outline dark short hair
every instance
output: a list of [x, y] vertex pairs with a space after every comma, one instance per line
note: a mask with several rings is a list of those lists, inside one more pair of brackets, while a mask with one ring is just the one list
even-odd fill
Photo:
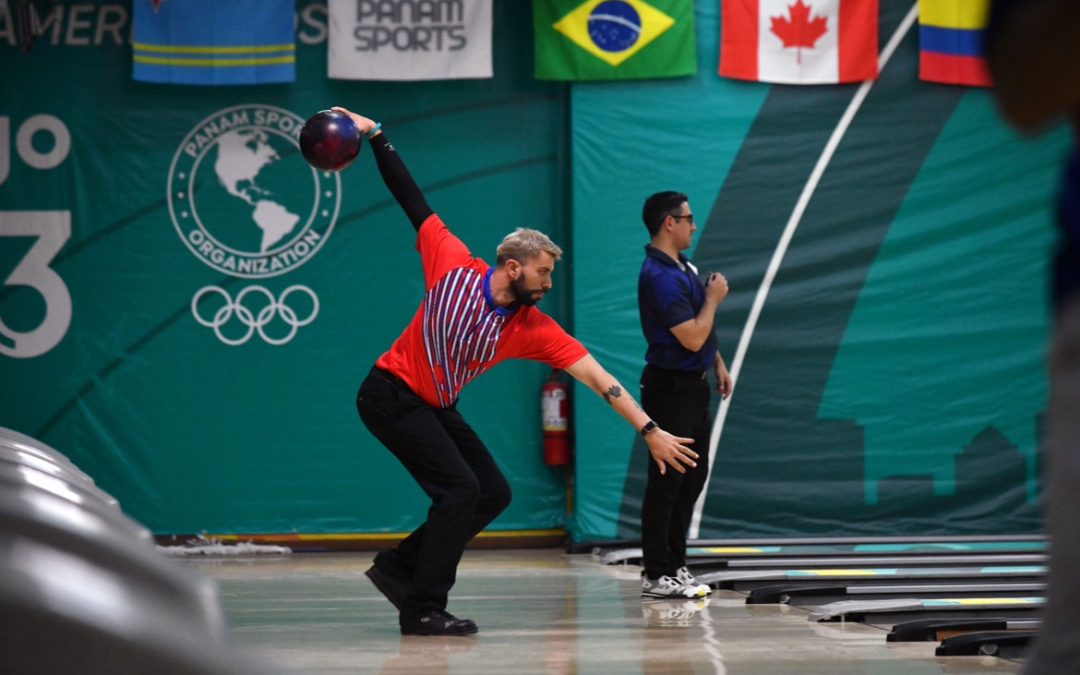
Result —
[[684, 193], [672, 191], [664, 191], [653, 194], [645, 200], [642, 213], [642, 217], [651, 237], [656, 237], [664, 220], [668, 215], [677, 215], [683, 203], [688, 201], [688, 197]]

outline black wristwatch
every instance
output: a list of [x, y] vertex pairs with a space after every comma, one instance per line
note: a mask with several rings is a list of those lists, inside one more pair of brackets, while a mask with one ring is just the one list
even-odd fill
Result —
[[643, 437], [647, 435], [659, 427], [654, 421], [650, 420], [638, 431]]

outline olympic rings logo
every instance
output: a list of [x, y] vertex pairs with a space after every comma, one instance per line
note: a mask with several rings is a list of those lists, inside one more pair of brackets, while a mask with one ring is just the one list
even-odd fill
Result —
[[[220, 341], [229, 346], [238, 346], [248, 342], [256, 332], [268, 344], [277, 346], [285, 344], [292, 340], [300, 327], [306, 326], [313, 322], [319, 311], [319, 302], [315, 293], [308, 287], [301, 285], [288, 286], [277, 298], [267, 289], [258, 285], [253, 285], [241, 290], [234, 300], [225, 289], [212, 285], [203, 287], [192, 297], [191, 310], [196, 321], [205, 327], [212, 328]], [[296, 311], [287, 302], [294, 293], [306, 294], [310, 298], [311, 306], [310, 313], [303, 319], [299, 318]], [[221, 296], [225, 304], [213, 312], [211, 318], [205, 318], [200, 312], [200, 303], [211, 294]], [[278, 317], [290, 327], [283, 337], [273, 337], [267, 334], [265, 328]], [[238, 337], [227, 337], [222, 328], [231, 323], [234, 318], [247, 329]], [[258, 302], [253, 308], [244, 303], [253, 294], [263, 297], [266, 303]]]

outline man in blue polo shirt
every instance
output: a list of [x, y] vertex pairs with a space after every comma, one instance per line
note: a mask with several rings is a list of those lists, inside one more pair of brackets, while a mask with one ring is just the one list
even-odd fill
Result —
[[704, 284], [690, 261], [681, 252], [690, 249], [696, 226], [686, 194], [668, 191], [651, 195], [643, 206], [643, 219], [651, 237], [639, 278], [638, 295], [642, 327], [648, 346], [641, 382], [641, 399], [644, 410], [659, 426], [677, 435], [692, 438], [699, 457], [697, 465], [683, 472], [669, 471], [661, 461], [650, 462], [647, 486], [642, 507], [643, 574], [641, 595], [645, 597], [694, 598], [710, 594], [709, 586], [698, 583], [686, 566], [686, 534], [694, 506], [708, 475], [708, 446], [711, 424], [708, 372], [715, 372], [718, 392], [725, 397], [731, 393], [732, 381], [718, 349], [713, 327], [716, 310], [728, 293], [727, 281], [720, 273], [712, 273]]

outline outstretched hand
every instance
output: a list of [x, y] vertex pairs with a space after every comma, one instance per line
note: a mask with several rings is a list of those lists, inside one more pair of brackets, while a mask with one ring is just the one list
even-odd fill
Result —
[[357, 126], [361, 132], [366, 135], [376, 126], [375, 122], [369, 118], [360, 115], [340, 106], [333, 106], [331, 110], [345, 114], [349, 116]]
[[697, 467], [696, 459], [700, 456], [683, 444], [691, 444], [695, 441], [691, 438], [677, 437], [659, 428], [658, 428], [645, 435], [645, 441], [654, 460], [657, 464], [661, 475], [665, 475], [668, 464], [679, 473], [686, 473], [686, 467]]

